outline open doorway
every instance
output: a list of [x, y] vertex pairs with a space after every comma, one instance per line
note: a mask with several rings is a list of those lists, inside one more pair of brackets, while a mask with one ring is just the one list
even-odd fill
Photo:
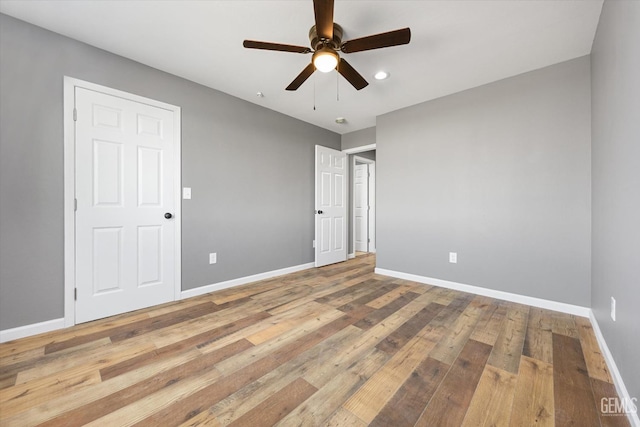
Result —
[[375, 182], [375, 151], [360, 153], [352, 156], [351, 193], [352, 194], [351, 215], [353, 251], [354, 255], [361, 253], [376, 253], [375, 215], [376, 217]]

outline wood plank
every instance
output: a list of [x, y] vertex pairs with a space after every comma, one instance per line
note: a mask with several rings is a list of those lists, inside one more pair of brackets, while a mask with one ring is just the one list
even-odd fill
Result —
[[[301, 373], [302, 377], [317, 388], [321, 390], [331, 381], [346, 371], [350, 371], [360, 364], [365, 359], [378, 360], [378, 358], [384, 359], [382, 363], [386, 362], [390, 356], [380, 354], [375, 350], [373, 341], [369, 341], [368, 345], [354, 347], [353, 342], [361, 336], [362, 331], [354, 326], [350, 325], [336, 335], [344, 334], [342, 339], [337, 340], [333, 337], [321, 343], [321, 346], [317, 346], [319, 351], [317, 355], [312, 356], [318, 363], [314, 363], [312, 367], [308, 367], [305, 371]], [[363, 375], [363, 381], [369, 378]]]
[[507, 312], [507, 306], [502, 301], [494, 300], [494, 302], [486, 309], [469, 339], [472, 339], [493, 346], [496, 342], [499, 334], [502, 329], [502, 325]]
[[169, 358], [181, 352], [186, 351], [192, 348], [201, 348], [221, 338], [245, 327], [257, 321], [271, 317], [265, 311], [245, 318], [202, 333], [185, 340], [179, 341], [167, 346], [140, 354], [99, 370], [103, 380], [106, 380], [138, 368], [153, 361]]
[[579, 340], [565, 335], [553, 333], [553, 357], [555, 420], [557, 425], [572, 425], [584, 427], [600, 425], [599, 418], [594, 402], [594, 397], [581, 346]]
[[294, 308], [299, 305], [301, 305], [328, 295], [339, 290], [345, 289], [372, 279], [373, 275], [371, 272], [363, 275], [358, 275], [355, 277], [345, 281], [341, 281], [339, 280], [325, 285], [321, 287], [317, 286], [313, 287], [313, 293], [302, 298], [296, 298], [275, 308], [269, 310], [269, 313], [276, 315], [280, 313]]
[[346, 426], [353, 427], [366, 427], [368, 423], [366, 423], [350, 412], [340, 407], [332, 416], [331, 418], [324, 423], [324, 427], [342, 427]]
[[[279, 336], [258, 345], [239, 354], [234, 357], [221, 362], [218, 366], [220, 370], [226, 373], [232, 373], [248, 365], [252, 362], [287, 346], [299, 339], [303, 339], [307, 335], [332, 322], [337, 319], [345, 317], [345, 314], [337, 310], [333, 310], [325, 313], [317, 317], [302, 324], [297, 328], [290, 330]], [[212, 351], [211, 347], [207, 347], [200, 350], [204, 352]]]
[[462, 427], [480, 426], [485, 427], [493, 426], [497, 427], [502, 426], [508, 426], [509, 424], [515, 389], [518, 377], [517, 375], [494, 367], [490, 365], [486, 365], [463, 422]]
[[[616, 389], [612, 383], [593, 378], [591, 378], [591, 382], [596, 406], [599, 414], [602, 427], [630, 427], [630, 421], [624, 413], [625, 409], [620, 406], [616, 409], [616, 403], [622, 404]], [[637, 400], [633, 404], [637, 409], [638, 404]], [[634, 410], [631, 407], [627, 409]]]
[[[9, 366], [22, 362], [26, 362], [28, 363], [38, 359], [44, 356], [44, 347], [30, 348], [26, 348], [22, 351], [22, 345], [18, 346], [12, 345], [16, 341], [0, 344], [0, 348], [4, 347], [8, 350], [6, 355], [0, 359], [0, 380]], [[29, 338], [25, 338], [26, 341]]]
[[449, 289], [443, 288], [434, 288], [434, 292], [436, 293], [436, 299], [434, 299], [434, 303], [435, 302], [442, 305], [448, 306], [456, 297], [460, 295], [454, 291]]
[[388, 360], [388, 356], [378, 350], [374, 349], [346, 370], [332, 377], [328, 377], [328, 381], [312, 396], [297, 407], [276, 425], [280, 426], [305, 426], [320, 425], [334, 413], [337, 408], [367, 380]]
[[401, 348], [433, 319], [441, 312], [444, 306], [436, 303], [431, 303], [413, 316], [406, 322], [377, 345], [377, 348], [391, 355], [398, 351]]
[[552, 324], [548, 311], [540, 308], [533, 307], [530, 311], [525, 340], [523, 348], [523, 355], [543, 361], [547, 363], [553, 363], [552, 350]]
[[79, 375], [111, 366], [120, 363], [125, 360], [153, 351], [155, 347], [152, 343], [144, 342], [130, 342], [96, 348], [77, 356], [61, 358], [52, 361], [46, 364], [36, 364], [32, 368], [21, 371], [18, 375], [16, 382], [17, 384], [40, 380], [47, 377], [54, 376], [70, 376]]
[[435, 347], [438, 337], [431, 337], [416, 336], [402, 348], [377, 372], [357, 391], [344, 403], [343, 407], [351, 412], [367, 423], [372, 421], [392, 397], [430, 351]]
[[169, 360], [164, 360], [144, 366], [136, 370], [107, 381], [100, 382], [92, 387], [90, 391], [85, 389], [77, 390], [52, 396], [51, 400], [44, 403], [32, 406], [27, 410], [6, 419], [4, 415], [0, 410], [0, 419], [3, 424], [20, 426], [29, 425], [36, 425], [64, 413], [91, 402], [102, 398], [137, 383], [144, 382], [149, 378], [167, 369], [186, 363], [190, 360], [201, 355], [198, 351], [194, 350], [187, 353], [183, 353]]
[[279, 365], [275, 359], [267, 356], [224, 378], [214, 381], [201, 382], [195, 384], [183, 383], [190, 388], [164, 397], [161, 402], [169, 403], [165, 406], [161, 406], [155, 403], [156, 408], [144, 414], [137, 413], [135, 414], [126, 412], [119, 414], [118, 411], [111, 413], [109, 419], [103, 418], [102, 422], [113, 422], [113, 425], [120, 424], [130, 416], [136, 418], [145, 417], [133, 425], [140, 427], [145, 426], [154, 427], [160, 425], [178, 425], [198, 414], [214, 404], [264, 375]]
[[528, 425], [533, 425], [543, 427], [553, 427], [555, 424], [555, 410], [553, 392], [554, 385], [553, 370], [553, 366], [549, 363], [536, 359], [523, 356], [520, 365], [520, 374], [519, 372], [511, 413], [510, 426], [517, 427]]
[[[358, 329], [352, 326], [343, 329], [322, 342], [281, 365], [252, 383], [247, 385], [209, 408], [210, 415], [214, 415], [221, 424], [225, 425], [248, 412], [267, 398], [297, 378], [304, 378], [305, 373], [311, 370], [317, 370], [317, 360], [326, 358], [330, 360], [343, 347], [348, 344]], [[320, 388], [315, 384], [311, 384], [315, 387]], [[338, 371], [343, 373], [343, 368]]]
[[447, 332], [430, 354], [431, 357], [448, 365], [452, 364], [466, 343], [474, 329], [482, 313], [482, 308], [470, 304], [456, 319], [451, 321], [447, 329]]
[[362, 329], [368, 329], [370, 328], [384, 319], [397, 311], [419, 296], [420, 295], [412, 292], [408, 292], [403, 294], [388, 304], [371, 312], [353, 325]]
[[18, 373], [10, 373], [6, 375], [1, 377], [0, 378], [0, 390], [14, 386], [16, 384], [17, 374]]
[[205, 303], [192, 307], [187, 308], [182, 310], [178, 313], [169, 313], [159, 316], [153, 317], [146, 321], [140, 322], [134, 327], [120, 328], [111, 332], [109, 336], [112, 342], [117, 342], [138, 337], [146, 333], [164, 328], [195, 319], [220, 311], [225, 307], [219, 306], [211, 302], [205, 302]]
[[379, 309], [390, 303], [399, 297], [408, 292], [414, 292], [413, 287], [405, 285], [396, 285], [395, 288], [365, 303], [370, 307], [375, 309]]
[[[262, 321], [255, 323], [213, 342], [209, 342], [205, 345], [198, 348], [204, 353], [215, 350], [230, 343], [247, 337], [269, 328], [274, 324], [287, 321], [296, 317], [287, 311], [275, 315]], [[285, 330], [281, 334], [271, 338], [267, 342], [287, 340], [293, 334], [301, 335], [306, 330], [312, 330], [333, 320], [344, 315], [344, 313], [330, 306], [325, 306], [326, 310], [321, 312], [316, 316], [311, 318], [306, 321], [301, 321], [296, 328]], [[313, 300], [307, 303], [317, 304]], [[264, 345], [265, 341], [257, 345], [259, 346]]]
[[5, 343], [0, 344], [0, 366], [4, 366], [5, 359], [18, 357], [22, 354], [34, 351], [43, 355], [45, 346], [53, 342], [63, 341], [81, 335], [90, 334], [97, 330], [110, 329], [116, 326], [135, 322], [135, 321], [149, 317], [149, 310], [156, 310], [160, 308], [154, 306], [153, 308], [114, 316], [104, 319], [77, 325], [71, 328], [67, 328], [47, 333], [40, 334]]
[[48, 354], [96, 340], [106, 337], [110, 337], [113, 342], [119, 341], [137, 336], [146, 332], [172, 325], [216, 311], [217, 306], [210, 302], [205, 302], [194, 307], [185, 308], [176, 313], [170, 313], [152, 318], [148, 318], [140, 320], [134, 323], [121, 325], [112, 329], [101, 330], [87, 335], [82, 335], [60, 342], [53, 342], [45, 346], [45, 354]]
[[564, 335], [569, 337], [578, 339], [579, 337], [576, 326], [574, 316], [570, 315], [570, 314], [552, 311], [550, 311], [551, 315], [551, 319], [552, 333], [557, 334]]
[[[345, 304], [336, 308], [340, 309], [339, 310], [347, 312], [352, 310], [362, 305], [364, 305], [372, 301], [377, 299], [381, 296], [387, 295], [392, 292], [399, 287], [398, 285], [386, 284], [384, 286], [380, 286], [376, 287], [373, 291], [367, 293], [360, 297]], [[369, 306], [373, 309], [378, 308], [378, 307]]]
[[71, 411], [65, 413], [43, 424], [43, 426], [54, 426], [83, 425], [98, 419], [146, 396], [161, 390], [170, 385], [172, 386], [191, 377], [203, 375], [208, 371], [218, 362], [252, 346], [247, 340], [243, 340], [216, 351], [191, 360], [186, 363], [155, 375], [143, 383], [138, 383]]
[[527, 323], [529, 308], [528, 306], [514, 305], [510, 308], [508, 308], [502, 331], [500, 333], [493, 348], [488, 363], [493, 366], [515, 374], [517, 374], [524, 344], [525, 337], [527, 329]]
[[78, 390], [88, 389], [93, 385], [100, 383], [101, 379], [97, 370], [86, 372], [82, 372], [78, 375], [66, 375], [61, 378], [57, 376], [50, 376], [40, 379], [20, 384], [15, 387], [6, 390], [6, 393], [0, 393], [1, 409], [2, 417], [10, 417], [27, 410], [32, 407], [45, 403], [54, 398], [61, 393], [71, 393]]
[[301, 378], [298, 378], [287, 386], [258, 405], [253, 409], [228, 425], [237, 427], [244, 426], [273, 425], [285, 416], [301, 403], [307, 399], [318, 390]]
[[491, 350], [490, 346], [470, 339], [462, 350], [421, 416], [414, 426], [435, 426], [444, 427], [448, 426], [457, 427], [461, 425], [483, 371]]
[[370, 424], [371, 427], [408, 426], [414, 425], [422, 413], [435, 392], [451, 367], [437, 360], [427, 357], [420, 364], [404, 383], [376, 416]]
[[[330, 294], [317, 298], [316, 301], [323, 304], [331, 303], [335, 306], [339, 306], [356, 299], [363, 295], [374, 291], [377, 287], [385, 286], [378, 280], [370, 279], [349, 287], [338, 290]], [[335, 301], [341, 301], [342, 297], [351, 298], [341, 303]]]
[[272, 325], [253, 334], [249, 335], [246, 339], [255, 345], [257, 345], [267, 341], [287, 331], [296, 327], [305, 322], [314, 318], [319, 314], [327, 310], [327, 307], [313, 301], [308, 302], [310, 303], [294, 308], [286, 320], [279, 319], [276, 321], [271, 321]]
[[[30, 360], [24, 360], [8, 365], [3, 365], [0, 369], [0, 378], [9, 377], [15, 377], [15, 384], [19, 385], [24, 382], [24, 376], [23, 371], [27, 371], [37, 365], [59, 366], [59, 369], [63, 369], [62, 367], [67, 360], [74, 358], [78, 355], [85, 356], [89, 353], [99, 351], [106, 348], [111, 343], [110, 338], [106, 337], [93, 341], [87, 342], [78, 346], [60, 351], [52, 354], [45, 354], [42, 352]], [[21, 379], [16, 375], [21, 372]]]
[[587, 368], [590, 377], [608, 383], [613, 383], [608, 367], [602, 354], [589, 319], [581, 317], [575, 317], [575, 321], [583, 351], [583, 353]]

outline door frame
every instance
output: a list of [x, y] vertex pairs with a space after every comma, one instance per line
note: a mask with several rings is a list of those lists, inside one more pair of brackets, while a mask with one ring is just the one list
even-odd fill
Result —
[[174, 143], [176, 148], [174, 162], [175, 196], [175, 247], [174, 301], [181, 299], [181, 152], [181, 108], [173, 105], [67, 76], [64, 76], [63, 89], [63, 125], [64, 155], [63, 159], [64, 167], [64, 310], [64, 327], [75, 326], [75, 306], [76, 268], [75, 255], [76, 251], [75, 238], [75, 146], [76, 142], [74, 113], [75, 105], [75, 88], [78, 87], [137, 102], [168, 110], [173, 112], [174, 122]]
[[[352, 230], [351, 230], [353, 246], [353, 254], [355, 257], [356, 249], [355, 245], [356, 241], [356, 230], [355, 207], [356, 202], [355, 197], [355, 169], [357, 162], [371, 165], [371, 164], [375, 165], [377, 161], [354, 155], [350, 166], [352, 171], [351, 178], [351, 183], [350, 187], [352, 196], [351, 211], [351, 218]], [[371, 221], [371, 211], [373, 211], [374, 219], [373, 227], [375, 227], [375, 198], [373, 206], [369, 205], [369, 196], [371, 192], [370, 172], [368, 167], [367, 171], [368, 175], [367, 195], [369, 209], [367, 213], [367, 233], [368, 239], [371, 239], [371, 235], [370, 231], [372, 226]], [[368, 253], [376, 253], [376, 245], [374, 240], [373, 251], [371, 247], [371, 241], [369, 240], [367, 245]], [[373, 190], [375, 193], [375, 182]]]

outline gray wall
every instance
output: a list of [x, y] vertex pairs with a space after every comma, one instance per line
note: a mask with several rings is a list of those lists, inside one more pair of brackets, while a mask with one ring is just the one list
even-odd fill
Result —
[[[592, 308], [611, 352], [622, 375], [631, 397], [640, 398], [640, 377], [638, 365], [640, 342], [638, 329], [640, 322], [640, 93], [640, 2], [605, 1], [591, 55], [592, 75], [592, 176], [593, 198], [592, 231], [593, 235], [592, 256]], [[610, 299], [613, 295], [617, 302], [617, 322], [610, 319]]]
[[[182, 284], [184, 290], [313, 261], [314, 145], [319, 144], [339, 149], [342, 142], [339, 135], [47, 31], [0, 14], [0, 330], [63, 317], [63, 75], [70, 76], [155, 99], [182, 107], [182, 185], [192, 187], [194, 199], [183, 201]], [[208, 252], [218, 252], [218, 264], [208, 265]]]
[[[589, 57], [583, 57], [380, 116], [377, 120], [377, 267], [584, 306], [590, 306], [590, 78]], [[449, 251], [458, 253], [458, 264], [449, 264]]]
[[341, 140], [341, 149], [344, 150], [374, 144], [376, 143], [376, 129], [377, 128], [373, 127], [368, 128], [352, 132], [342, 135]]
[[376, 152], [375, 150], [371, 150], [369, 151], [361, 152], [354, 155], [356, 156], [371, 160], [376, 160]]

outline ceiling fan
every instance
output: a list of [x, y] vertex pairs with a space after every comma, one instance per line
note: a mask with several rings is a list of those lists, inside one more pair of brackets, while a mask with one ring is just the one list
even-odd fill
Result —
[[313, 52], [312, 62], [287, 86], [286, 90], [295, 91], [317, 70], [325, 73], [335, 69], [359, 91], [369, 84], [347, 61], [339, 56], [338, 50], [345, 54], [406, 44], [410, 43], [411, 35], [410, 27], [342, 42], [343, 29], [339, 25], [333, 22], [334, 0], [314, 0], [315, 25], [309, 30], [309, 37], [311, 48], [307, 47], [250, 40], [244, 40], [243, 44], [245, 48], [269, 50], [307, 54]]

